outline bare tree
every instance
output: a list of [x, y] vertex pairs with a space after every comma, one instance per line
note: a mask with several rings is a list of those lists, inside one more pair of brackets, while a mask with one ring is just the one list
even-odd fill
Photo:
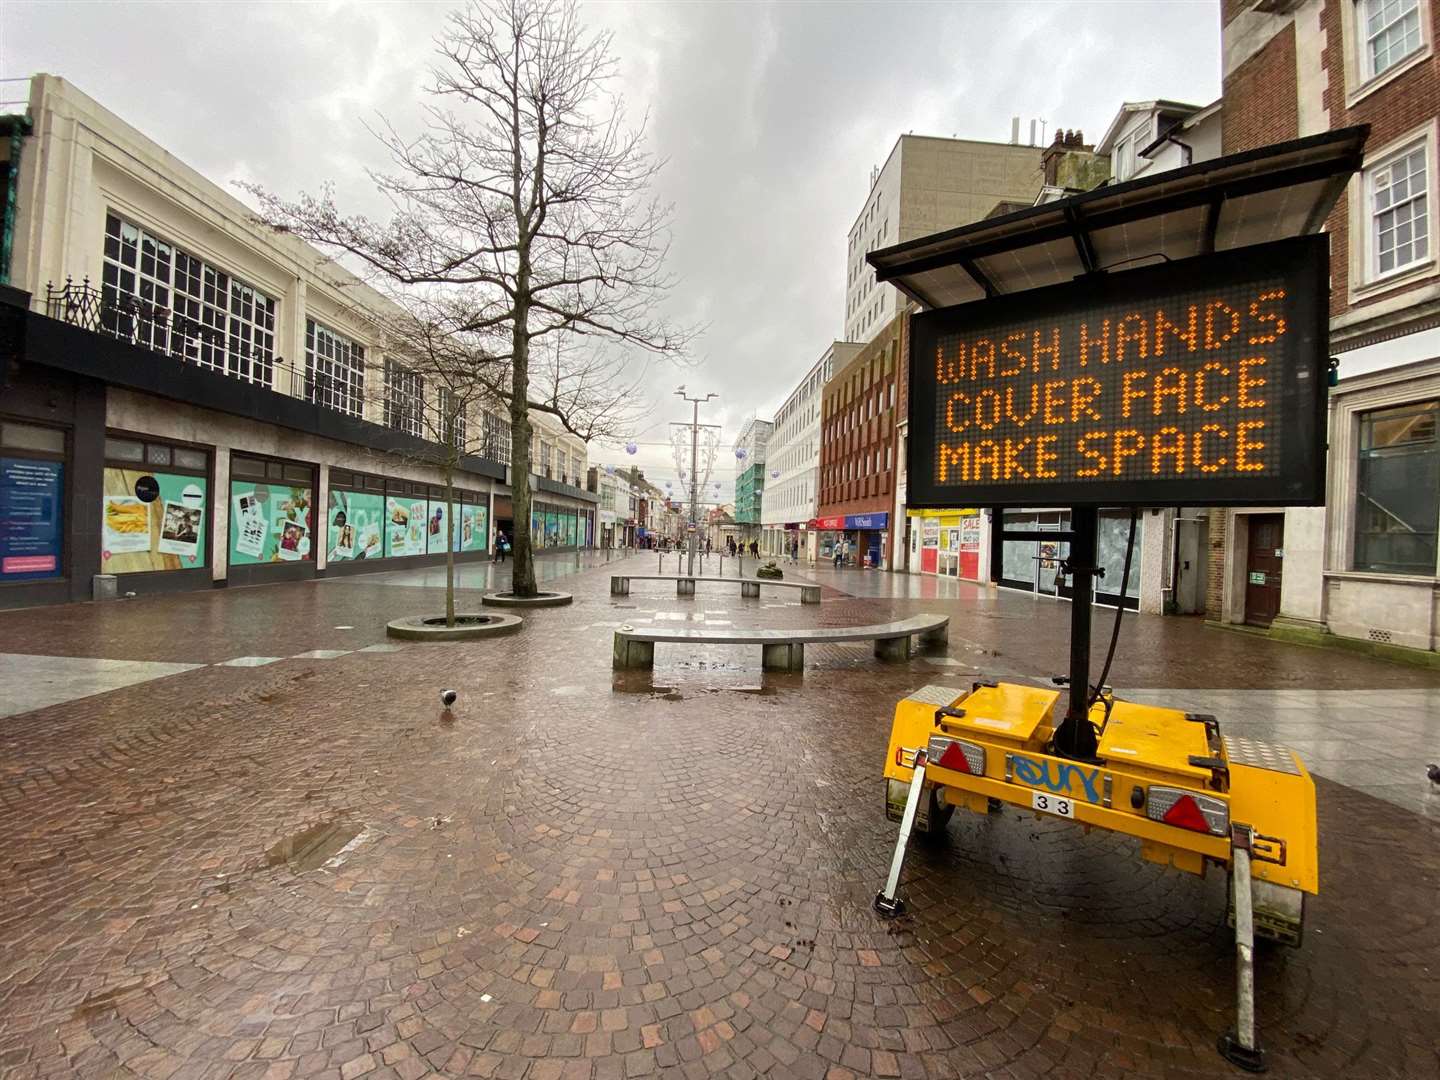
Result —
[[[649, 193], [659, 165], [644, 148], [643, 127], [627, 128], [621, 99], [609, 92], [615, 69], [610, 35], [586, 33], [570, 0], [499, 0], [454, 12], [437, 44], [439, 55], [419, 131], [406, 137], [385, 122], [373, 131], [391, 155], [394, 172], [370, 174], [395, 211], [387, 221], [340, 213], [329, 188], [291, 202], [252, 187], [268, 224], [351, 256], [377, 277], [399, 285], [422, 287], [447, 308], [452, 334], [484, 341], [488, 387], [508, 407], [512, 444], [512, 495], [517, 522], [530, 520], [530, 411], [546, 412], [583, 439], [610, 425], [627, 388], [613, 374], [616, 355], [680, 356], [693, 334], [658, 315], [655, 303], [672, 284], [664, 272], [669, 211]], [[513, 590], [520, 596], [537, 592], [529, 531], [515, 530]]]

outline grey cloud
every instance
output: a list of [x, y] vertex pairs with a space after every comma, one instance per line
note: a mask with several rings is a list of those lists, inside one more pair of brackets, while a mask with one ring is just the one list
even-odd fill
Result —
[[[735, 471], [728, 447], [746, 416], [768, 417], [842, 327], [845, 235], [867, 192], [869, 174], [904, 131], [1005, 141], [1013, 114], [1036, 117], [1098, 137], [1122, 101], [1160, 97], [1207, 102], [1219, 94], [1219, 10], [1214, 0], [1073, 3], [783, 3], [591, 4], [584, 13], [593, 25], [613, 30], [622, 88], [632, 120], [648, 111], [652, 149], [668, 161], [658, 192], [675, 206], [672, 270], [682, 281], [667, 305], [679, 320], [707, 324], [693, 367], [653, 372], [654, 406], [637, 460], [653, 476], [674, 481], [666, 422], [689, 414], [670, 393], [676, 383], [722, 395], [709, 418], [726, 426], [716, 476], [728, 487]], [[218, 183], [251, 178], [287, 194], [333, 180], [342, 199], [365, 209], [375, 206], [364, 169], [387, 166], [362, 124], [381, 113], [406, 126], [448, 4], [8, 3], [0, 7], [1, 75], [14, 78], [42, 70], [59, 73]], [[595, 450], [601, 461], [632, 461], [613, 446]]]

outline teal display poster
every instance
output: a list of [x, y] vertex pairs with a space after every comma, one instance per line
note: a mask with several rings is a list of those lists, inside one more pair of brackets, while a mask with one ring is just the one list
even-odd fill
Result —
[[229, 561], [231, 565], [309, 560], [313, 558], [311, 532], [312, 488], [236, 481], [231, 484], [231, 511], [229, 525]]
[[101, 523], [101, 555], [105, 572], [114, 574], [189, 569], [202, 565], [206, 559], [205, 536], [207, 481], [204, 477], [112, 468], [104, 468]]
[[428, 500], [387, 496], [386, 507], [385, 556], [390, 557], [402, 557], [426, 554], [427, 548]]
[[549, 547], [559, 546], [560, 540], [560, 521], [559, 514], [552, 510], [547, 510], [545, 517], [545, 535], [544, 546]]
[[332, 490], [329, 495], [327, 548], [329, 561], [333, 562], [380, 558], [383, 554], [384, 499], [381, 495]]
[[456, 551], [484, 551], [488, 549], [488, 506], [479, 506], [466, 504], [461, 510], [456, 529]]
[[447, 537], [451, 531], [447, 526], [448, 507], [444, 499], [428, 501], [428, 513], [426, 523], [427, 553], [444, 553]]
[[574, 514], [568, 514], [565, 518], [565, 538], [564, 542], [566, 546], [577, 546], [577, 520]]
[[536, 546], [543, 546], [544, 532], [544, 514], [537, 510], [532, 510], [531, 517], [531, 536], [532, 544]]

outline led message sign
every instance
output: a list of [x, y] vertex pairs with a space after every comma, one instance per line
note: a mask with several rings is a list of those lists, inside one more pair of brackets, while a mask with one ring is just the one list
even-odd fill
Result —
[[1070, 283], [919, 314], [911, 322], [908, 503], [916, 507], [1036, 505], [1317, 505], [1323, 502], [1329, 244], [1324, 236], [1311, 236], [1122, 273], [1098, 274]]

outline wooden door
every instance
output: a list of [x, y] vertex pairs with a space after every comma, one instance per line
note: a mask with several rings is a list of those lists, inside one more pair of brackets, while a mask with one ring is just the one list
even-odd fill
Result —
[[1268, 627], [1280, 610], [1283, 552], [1284, 514], [1279, 514], [1250, 515], [1245, 602], [1245, 621], [1249, 624]]

